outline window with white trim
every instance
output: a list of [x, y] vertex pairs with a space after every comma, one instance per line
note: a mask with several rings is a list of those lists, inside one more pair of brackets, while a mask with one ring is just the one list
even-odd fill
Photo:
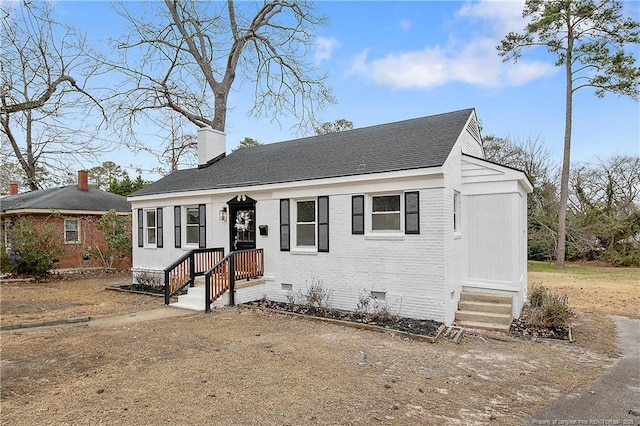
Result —
[[64, 218], [64, 239], [65, 243], [77, 243], [81, 240], [79, 238], [80, 234], [79, 235], [80, 228], [79, 219], [75, 218]]
[[316, 223], [316, 200], [304, 200], [302, 201], [296, 201], [295, 214], [295, 221], [296, 225], [295, 229], [296, 235], [295, 241], [297, 247], [312, 248], [316, 248], [316, 236], [317, 232]]
[[375, 232], [378, 231], [397, 232], [401, 230], [402, 223], [401, 204], [401, 197], [398, 193], [393, 195], [389, 195], [371, 196], [371, 230]]
[[[280, 199], [280, 251], [286, 251], [310, 252], [325, 253], [330, 252], [330, 196], [318, 196], [317, 198], [296, 200]], [[293, 248], [289, 246], [293, 240]]]
[[453, 227], [454, 233], [459, 233], [461, 229], [460, 224], [460, 211], [461, 207], [460, 202], [460, 192], [456, 191], [454, 191], [453, 206]]
[[149, 209], [145, 211], [144, 221], [145, 237], [145, 245], [150, 246], [155, 246], [157, 242], [156, 233], [156, 209]]
[[357, 195], [352, 196], [351, 208], [352, 222], [352, 235], [359, 235], [365, 234], [371, 236], [395, 236], [402, 233], [407, 234], [420, 234], [421, 215], [420, 210], [420, 191], [406, 191], [402, 193]]
[[186, 245], [199, 245], [200, 210], [199, 207], [186, 207]]

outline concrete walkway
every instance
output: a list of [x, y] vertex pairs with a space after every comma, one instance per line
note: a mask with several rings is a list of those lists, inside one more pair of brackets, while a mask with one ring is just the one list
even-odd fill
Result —
[[528, 420], [527, 425], [640, 425], [640, 320], [617, 316], [611, 316], [616, 324], [620, 347], [622, 354], [621, 358], [596, 381], [589, 386], [574, 393], [567, 395], [552, 405], [541, 411]]
[[116, 326], [124, 324], [128, 324], [170, 318], [193, 316], [197, 315], [198, 313], [188, 310], [173, 308], [168, 306], [164, 306], [159, 308], [133, 313], [93, 319], [87, 323], [89, 327], [99, 327]]
[[88, 317], [81, 321], [76, 321], [64, 322], [50, 325], [34, 326], [32, 327], [27, 324], [23, 327], [12, 329], [2, 330], [0, 334], [13, 334], [17, 333], [22, 334], [32, 332], [43, 331], [62, 328], [73, 327], [109, 327], [162, 319], [192, 316], [199, 314], [193, 311], [164, 306], [162, 307], [133, 313], [90, 319]]

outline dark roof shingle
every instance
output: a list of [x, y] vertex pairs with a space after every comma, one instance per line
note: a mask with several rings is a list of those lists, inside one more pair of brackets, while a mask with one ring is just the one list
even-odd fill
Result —
[[366, 174], [442, 166], [472, 113], [473, 108], [453, 112], [300, 139], [237, 150], [211, 166], [177, 171], [134, 193], [132, 197], [165, 193], [247, 186]]
[[40, 209], [51, 210], [106, 212], [112, 208], [119, 212], [130, 212], [131, 208], [130, 204], [125, 197], [97, 189], [91, 188], [87, 191], [80, 191], [76, 184], [62, 187], [43, 189], [6, 197], [0, 198], [0, 211]]

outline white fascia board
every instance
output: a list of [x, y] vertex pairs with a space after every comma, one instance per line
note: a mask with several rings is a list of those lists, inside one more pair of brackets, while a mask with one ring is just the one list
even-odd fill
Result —
[[475, 182], [466, 182], [462, 185], [464, 196], [478, 195], [501, 194], [515, 194], [523, 192], [519, 188], [519, 184], [512, 180], [505, 180], [503, 181]]
[[533, 192], [533, 187], [529, 180], [524, 172], [519, 170], [481, 159], [463, 154], [462, 153], [463, 160], [484, 167], [495, 170], [500, 172], [502, 176], [501, 175], [498, 179], [497, 176], [492, 176], [488, 179], [484, 177], [466, 178], [467, 182], [465, 183], [482, 183], [493, 180], [496, 181], [518, 181], [520, 186], [528, 193]]
[[193, 191], [171, 192], [133, 197], [128, 197], [127, 200], [132, 203], [162, 200], [164, 201], [175, 198], [181, 198], [188, 197], [192, 199], [196, 197], [209, 197], [212, 195], [220, 195], [229, 194], [232, 196], [241, 193], [269, 191], [275, 192], [280, 191], [289, 191], [293, 189], [298, 189], [311, 187], [320, 188], [327, 186], [356, 185], [379, 181], [408, 179], [411, 178], [421, 178], [430, 179], [443, 177], [443, 169], [440, 167], [425, 168], [388, 172], [366, 174], [360, 175], [317, 179], [259, 185], [238, 186], [223, 188], [213, 188], [202, 190]]

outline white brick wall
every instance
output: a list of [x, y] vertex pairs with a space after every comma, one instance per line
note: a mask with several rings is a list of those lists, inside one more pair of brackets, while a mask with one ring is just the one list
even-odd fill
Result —
[[[374, 291], [385, 292], [387, 306], [390, 312], [404, 316], [444, 321], [446, 304], [443, 259], [445, 247], [442, 237], [442, 226], [448, 222], [443, 211], [443, 188], [420, 189], [421, 234], [417, 235], [400, 234], [396, 237], [375, 237], [371, 235], [351, 235], [351, 196], [363, 193], [357, 192], [330, 196], [330, 252], [306, 254], [279, 251], [277, 246], [265, 256], [274, 258], [274, 271], [267, 270], [266, 275], [274, 277], [266, 285], [267, 298], [286, 302], [288, 292], [282, 289], [282, 283], [292, 284], [294, 294], [305, 293], [313, 282], [319, 282], [331, 292], [330, 304], [334, 307], [344, 309], [355, 309], [360, 295]], [[366, 222], [370, 222], [370, 217], [365, 217]]]
[[[256, 225], [269, 225], [269, 236], [257, 236], [257, 247], [265, 249], [265, 285], [258, 290], [272, 300], [287, 301], [288, 291], [282, 289], [282, 284], [290, 284], [294, 294], [304, 294], [313, 282], [320, 282], [330, 293], [330, 306], [350, 310], [356, 308], [360, 295], [367, 295], [370, 291], [385, 292], [386, 306], [391, 313], [409, 317], [431, 319], [449, 324], [453, 321], [468, 264], [468, 231], [463, 227], [469, 221], [463, 220], [461, 232], [453, 235], [453, 191], [462, 192], [462, 218], [472, 213], [464, 210], [470, 186], [462, 178], [462, 152], [481, 157], [482, 152], [478, 143], [465, 130], [442, 168], [343, 178], [216, 191], [209, 194], [182, 194], [164, 199], [136, 201], [133, 208], [164, 206], [164, 249], [138, 249], [134, 241], [134, 270], [160, 270], [186, 252], [187, 248], [175, 249], [173, 239], [173, 206], [205, 203], [207, 207], [207, 246], [229, 248], [229, 223], [217, 220], [218, 211], [236, 194], [244, 194], [256, 199]], [[420, 234], [416, 235], [351, 235], [351, 195], [390, 193], [403, 194], [404, 191], [420, 191]], [[295, 251], [292, 239], [292, 252], [281, 252], [279, 248], [279, 199], [290, 198], [292, 210], [296, 199], [329, 195], [330, 213], [330, 253], [304, 253]], [[370, 215], [365, 214], [366, 224], [371, 222]]]

